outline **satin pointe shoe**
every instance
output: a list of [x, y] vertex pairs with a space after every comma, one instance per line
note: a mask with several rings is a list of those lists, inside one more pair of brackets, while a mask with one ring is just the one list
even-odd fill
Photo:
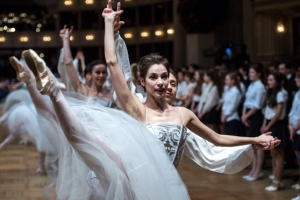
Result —
[[267, 177], [271, 180], [274, 180], [274, 175], [270, 175]]
[[254, 181], [260, 179], [262, 179], [264, 176], [263, 172], [261, 172], [258, 177], [250, 177], [247, 179], [244, 180], [250, 181]]
[[274, 180], [273, 179], [273, 183], [277, 185], [277, 187], [272, 185], [271, 185], [267, 187], [265, 187], [265, 190], [268, 191], [277, 191], [283, 188], [283, 184], [278, 181]]
[[17, 80], [21, 82], [25, 82], [25, 74], [22, 64], [16, 57], [13, 56], [9, 58], [9, 60], [12, 66], [16, 72], [17, 78]]
[[50, 76], [51, 74], [48, 70], [48, 69], [43, 59], [42, 59], [37, 55], [35, 51], [34, 51], [30, 49], [25, 51], [24, 51], [23, 55], [26, 63], [35, 76], [37, 89], [39, 90], [41, 94], [48, 95], [55, 89], [57, 82], [55, 78], [56, 77]]

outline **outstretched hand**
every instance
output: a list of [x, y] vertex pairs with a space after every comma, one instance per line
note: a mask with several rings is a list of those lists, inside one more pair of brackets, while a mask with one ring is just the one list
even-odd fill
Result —
[[126, 23], [124, 21], [120, 21], [120, 16], [123, 12], [123, 10], [121, 10], [121, 6], [120, 1], [117, 5], [117, 11], [114, 11], [112, 8], [111, 0], [108, 0], [107, 8], [104, 9], [102, 15], [104, 19], [111, 21], [113, 20], [114, 26], [114, 31], [118, 31], [118, 30], [121, 26], [122, 25]]
[[273, 149], [279, 145], [281, 141], [282, 140], [280, 140], [275, 137], [275, 138], [271, 136], [272, 133], [270, 132], [268, 132], [259, 136], [260, 142], [257, 144], [253, 144], [253, 147], [257, 150], [268, 150]]
[[73, 26], [71, 26], [70, 30], [68, 29], [66, 25], [64, 25], [64, 27], [61, 31], [60, 29], [59, 35], [62, 40], [66, 39], [70, 40], [69, 39], [73, 31]]

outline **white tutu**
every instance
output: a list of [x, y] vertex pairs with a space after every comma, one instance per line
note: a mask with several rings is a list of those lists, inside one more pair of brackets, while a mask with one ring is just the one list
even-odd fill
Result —
[[[67, 93], [65, 97], [71, 108], [82, 124], [95, 139], [95, 142], [86, 138], [80, 133], [76, 134], [76, 142], [71, 141], [72, 146], [80, 156], [82, 160], [91, 171], [87, 177], [96, 199], [105, 199], [109, 200], [118, 199], [139, 199], [143, 200], [150, 199], [189, 199], [187, 189], [174, 166], [169, 160], [162, 143], [154, 136], [140, 123], [122, 111], [104, 107], [91, 99], [78, 94]], [[84, 168], [79, 160], [77, 168], [75, 163], [69, 164], [70, 169]], [[66, 176], [62, 179], [62, 183], [67, 179], [75, 178], [71, 176]], [[85, 191], [77, 189], [81, 192]]]

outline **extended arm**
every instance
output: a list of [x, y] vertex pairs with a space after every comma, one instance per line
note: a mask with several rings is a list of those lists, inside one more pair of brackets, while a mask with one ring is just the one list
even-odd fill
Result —
[[142, 115], [144, 111], [144, 107], [142, 103], [138, 100], [128, 87], [124, 76], [119, 66], [115, 50], [114, 37], [114, 19], [117, 14], [121, 14], [121, 11], [115, 12], [107, 7], [102, 14], [104, 18], [105, 22], [104, 50], [106, 62], [110, 70], [111, 75], [115, 90], [121, 105], [122, 109], [130, 115], [137, 119], [143, 120]]
[[69, 77], [68, 78], [71, 84], [75, 91], [84, 95], [86, 95], [88, 91], [84, 84], [79, 80], [78, 75], [73, 63], [73, 60], [70, 47], [70, 41], [69, 37], [71, 32], [72, 32], [73, 26], [70, 31], [69, 33], [69, 29], [65, 28], [67, 27], [65, 25], [64, 27], [60, 32], [60, 37], [62, 38], [63, 46], [63, 51], [64, 55], [63, 56], [64, 60], [64, 64], [66, 68], [67, 73]]
[[[234, 146], [238, 146], [250, 144], [258, 144], [264, 147], [262, 148], [264, 149], [268, 149], [270, 144], [274, 137], [270, 136], [262, 135], [262, 136], [254, 138], [244, 137], [231, 136], [227, 135], [222, 135], [218, 134], [203, 124], [190, 110], [186, 109], [182, 109], [184, 115], [184, 119], [186, 120], [187, 127], [193, 132], [217, 146], [228, 146], [226, 147]], [[278, 143], [279, 145], [279, 140]]]

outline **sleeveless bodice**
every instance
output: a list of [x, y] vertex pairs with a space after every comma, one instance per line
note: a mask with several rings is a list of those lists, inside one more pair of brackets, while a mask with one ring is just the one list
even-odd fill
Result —
[[158, 123], [153, 123], [147, 122], [145, 125], [146, 128], [162, 142], [165, 148], [166, 152], [169, 157], [170, 160], [174, 165], [176, 167], [178, 166], [182, 158], [184, 152], [184, 148], [187, 137], [187, 129], [185, 125], [183, 123], [180, 127], [180, 125], [166, 122]]
[[97, 98], [93, 98], [93, 100], [94, 100], [98, 103], [106, 107], [111, 107], [112, 105], [112, 101], [106, 100], [107, 99]]

